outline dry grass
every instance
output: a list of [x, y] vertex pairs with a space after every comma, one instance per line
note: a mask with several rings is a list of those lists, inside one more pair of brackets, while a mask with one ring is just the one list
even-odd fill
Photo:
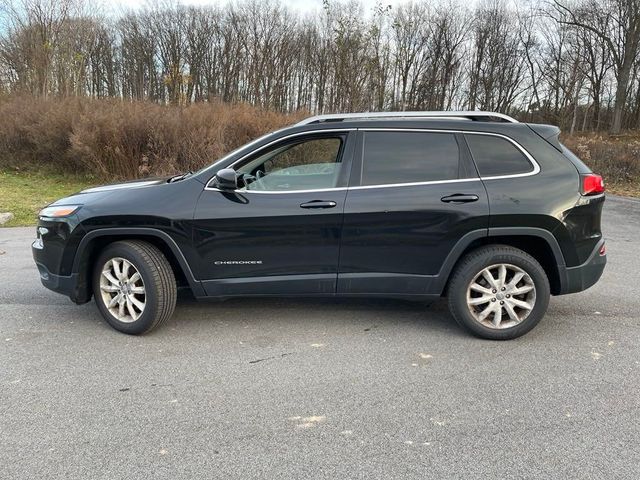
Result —
[[577, 135], [572, 137], [564, 138], [563, 142], [595, 172], [603, 176], [608, 192], [629, 196], [640, 196], [640, 135], [630, 133], [615, 138], [604, 134]]
[[110, 99], [99, 100], [78, 98], [42, 100], [26, 97], [0, 99], [0, 169], [14, 169], [45, 168], [57, 171], [89, 174], [104, 180], [131, 178], [160, 174], [168, 174], [196, 169], [211, 163], [225, 153], [265, 133], [296, 121], [304, 115], [285, 115], [266, 111], [245, 105], [230, 105], [219, 103], [201, 103], [183, 107], [164, 106], [146, 102], [132, 102]]
[[[0, 170], [9, 171], [41, 170], [92, 176], [99, 181], [134, 178], [194, 170], [211, 163], [225, 153], [267, 132], [299, 120], [305, 113], [287, 115], [266, 111], [246, 105], [231, 105], [214, 102], [194, 104], [186, 107], [160, 105], [147, 102], [134, 102], [111, 99], [68, 98], [47, 100], [14, 96], [0, 98]], [[621, 194], [640, 196], [640, 133], [631, 133], [614, 139], [604, 134], [577, 135], [563, 139], [565, 143], [595, 171], [604, 176], [608, 191]]]

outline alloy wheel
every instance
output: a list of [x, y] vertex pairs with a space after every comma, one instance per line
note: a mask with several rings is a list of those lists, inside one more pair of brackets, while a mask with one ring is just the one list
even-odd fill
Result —
[[511, 264], [495, 264], [483, 269], [476, 275], [468, 286], [466, 298], [469, 310], [474, 319], [483, 326], [494, 329], [503, 329], [516, 326], [526, 319], [534, 308], [536, 299], [536, 289], [532, 279], [523, 269]]
[[116, 257], [108, 260], [102, 268], [100, 279], [100, 288], [102, 301], [112, 316], [123, 323], [129, 323], [137, 321], [144, 311], [146, 303], [146, 293], [144, 283], [139, 271], [133, 263], [121, 257]]

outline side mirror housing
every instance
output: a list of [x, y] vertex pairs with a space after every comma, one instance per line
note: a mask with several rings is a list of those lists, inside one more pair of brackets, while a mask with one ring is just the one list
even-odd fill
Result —
[[215, 186], [221, 190], [236, 190], [238, 186], [238, 178], [237, 173], [234, 169], [230, 168], [225, 168], [218, 171], [215, 176]]

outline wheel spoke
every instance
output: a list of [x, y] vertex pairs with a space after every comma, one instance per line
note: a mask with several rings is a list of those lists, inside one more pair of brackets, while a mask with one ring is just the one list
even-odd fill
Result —
[[504, 287], [506, 282], [507, 270], [506, 266], [503, 264], [499, 266], [498, 273], [498, 284], [500, 288]]
[[479, 314], [478, 318], [481, 322], [482, 321], [491, 313], [495, 311], [495, 306], [494, 304], [490, 304]]
[[144, 309], [145, 305], [145, 303], [137, 299], [132, 295], [128, 295], [128, 299], [141, 311]]
[[142, 286], [138, 287], [131, 287], [131, 292], [134, 294], [145, 294], [145, 288]]
[[491, 289], [485, 287], [477, 283], [473, 283], [470, 287], [470, 290], [477, 292], [482, 293], [489, 295], [493, 294], [492, 293]]
[[510, 291], [511, 295], [519, 295], [530, 292], [530, 291], [534, 290], [534, 286], [532, 285], [524, 285], [521, 287], [519, 287]]
[[113, 308], [113, 307], [120, 302], [121, 295], [119, 292], [119, 294], [113, 297], [108, 304], [108, 308]]
[[115, 278], [109, 270], [104, 270], [102, 273], [103, 276], [111, 283], [116, 286], [120, 285], [118, 279]]
[[136, 271], [129, 279], [130, 284], [134, 284], [141, 279], [140, 275], [139, 272]]
[[112, 262], [113, 270], [117, 279], [122, 281], [122, 275], [121, 266], [118, 261], [119, 260], [113, 259]]
[[511, 320], [517, 323], [519, 323], [520, 322], [520, 318], [518, 316], [510, 303], [505, 303], [504, 306], [507, 313]]
[[127, 309], [130, 315], [133, 319], [134, 321], [138, 319], [139, 314], [136, 312], [130, 299], [128, 296], [126, 304], [127, 308]]
[[121, 318], [125, 316], [125, 303], [127, 303], [122, 298], [118, 305], [118, 314]]
[[510, 303], [514, 306], [524, 309], [528, 310], [532, 310], [533, 309], [533, 305], [532, 305], [527, 302], [520, 300], [512, 298], [508, 303]]
[[501, 323], [502, 317], [502, 308], [498, 305], [495, 310], [493, 320], [493, 324], [495, 327], [499, 327]]
[[492, 288], [497, 289], [498, 285], [495, 279], [491, 273], [489, 269], [486, 269], [482, 271], [482, 275]]
[[103, 291], [111, 293], [115, 293], [119, 292], [119, 287], [118, 287], [114, 285], [103, 285], [99, 288]]
[[468, 302], [469, 305], [474, 305], [472, 306], [481, 305], [490, 302], [493, 297], [490, 295], [486, 295], [484, 296], [475, 298], [471, 298]]
[[517, 272], [511, 280], [508, 285], [508, 288], [516, 288], [517, 284], [521, 281], [525, 274], [524, 272]]
[[128, 279], [128, 272], [131, 265], [126, 259], [123, 259], [122, 263], [121, 278], [122, 281], [127, 281]]

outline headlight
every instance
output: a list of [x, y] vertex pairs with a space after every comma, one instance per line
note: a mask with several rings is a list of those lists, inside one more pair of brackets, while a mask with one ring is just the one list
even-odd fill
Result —
[[39, 217], [58, 218], [66, 217], [76, 212], [80, 207], [79, 205], [63, 205], [59, 206], [52, 206], [46, 207], [39, 212]]

